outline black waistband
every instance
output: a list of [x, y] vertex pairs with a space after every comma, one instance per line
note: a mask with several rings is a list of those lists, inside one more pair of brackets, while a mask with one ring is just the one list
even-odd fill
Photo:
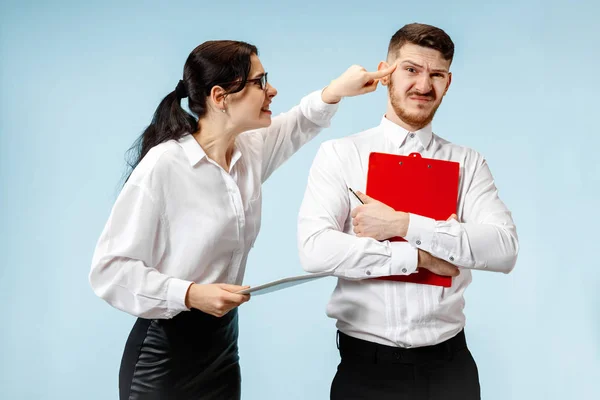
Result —
[[388, 346], [355, 338], [338, 331], [340, 355], [344, 361], [357, 361], [363, 363], [381, 364], [392, 363], [418, 363], [446, 359], [450, 359], [455, 352], [467, 347], [463, 329], [456, 336], [436, 345], [411, 348], [404, 348]]

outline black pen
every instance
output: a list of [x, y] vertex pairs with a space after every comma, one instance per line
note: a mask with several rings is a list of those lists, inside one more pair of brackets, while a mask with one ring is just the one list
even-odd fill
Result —
[[359, 200], [361, 204], [365, 204], [364, 203], [359, 197], [353, 190], [353, 189], [349, 187], [350, 188], [348, 188], [353, 195]]

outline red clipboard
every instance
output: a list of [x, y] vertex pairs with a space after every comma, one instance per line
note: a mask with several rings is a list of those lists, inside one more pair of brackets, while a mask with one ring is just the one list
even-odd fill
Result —
[[[367, 181], [366, 194], [371, 197], [388, 205], [398, 211], [408, 212], [438, 220], [447, 220], [457, 209], [460, 164], [456, 162], [425, 158], [418, 153], [412, 153], [406, 156], [374, 152], [370, 154]], [[398, 275], [376, 278], [372, 279], [390, 280], [450, 287], [452, 282], [451, 277], [437, 275], [424, 268], [419, 268], [415, 273], [406, 276]], [[406, 241], [400, 237], [393, 237], [389, 241]]]

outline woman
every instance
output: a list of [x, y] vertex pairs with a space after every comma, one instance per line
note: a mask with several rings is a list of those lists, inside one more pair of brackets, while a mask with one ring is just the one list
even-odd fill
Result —
[[[240, 375], [237, 346], [237, 306], [249, 300], [249, 296], [235, 293], [247, 287], [241, 286], [247, 257], [260, 228], [261, 206], [261, 185], [275, 169], [330, 122], [341, 98], [374, 91], [379, 78], [394, 70], [370, 73], [354, 65], [322, 91], [313, 93], [302, 99], [300, 105], [272, 120], [269, 105], [277, 92], [269, 83], [254, 46], [237, 41], [209, 41], [195, 48], [185, 62], [183, 80], [160, 103], [149, 126], [138, 140], [139, 156], [116, 202], [95, 250], [89, 281], [96, 294], [115, 307], [138, 317], [125, 347], [119, 377], [120, 399], [238, 399], [240, 395]], [[189, 108], [197, 118], [183, 110], [180, 103], [182, 98], [189, 98]]]

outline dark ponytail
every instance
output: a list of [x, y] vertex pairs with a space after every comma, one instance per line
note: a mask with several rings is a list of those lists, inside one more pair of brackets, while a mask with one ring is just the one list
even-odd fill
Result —
[[[151, 123], [134, 143], [128, 152], [128, 166], [126, 182], [133, 170], [153, 146], [173, 139], [178, 140], [184, 135], [196, 132], [198, 128], [198, 119], [206, 115], [207, 109], [207, 98], [212, 88], [217, 85], [222, 86], [229, 93], [235, 93], [240, 91], [245, 87], [251, 68], [251, 56], [258, 53], [257, 47], [244, 42], [224, 40], [204, 42], [193, 50], [188, 57], [184, 66], [183, 80], [181, 80], [174, 91], [170, 93], [161, 101], [154, 114]], [[181, 98], [189, 97], [189, 108], [196, 117], [184, 110], [181, 105]]]
[[151, 148], [159, 144], [167, 141], [173, 139], [177, 140], [187, 133], [192, 133], [196, 130], [197, 120], [181, 107], [181, 100], [177, 95], [175, 90], [166, 96], [160, 103], [155, 112], [151, 123], [137, 139], [129, 150], [130, 157], [127, 161], [129, 168], [129, 175]]

